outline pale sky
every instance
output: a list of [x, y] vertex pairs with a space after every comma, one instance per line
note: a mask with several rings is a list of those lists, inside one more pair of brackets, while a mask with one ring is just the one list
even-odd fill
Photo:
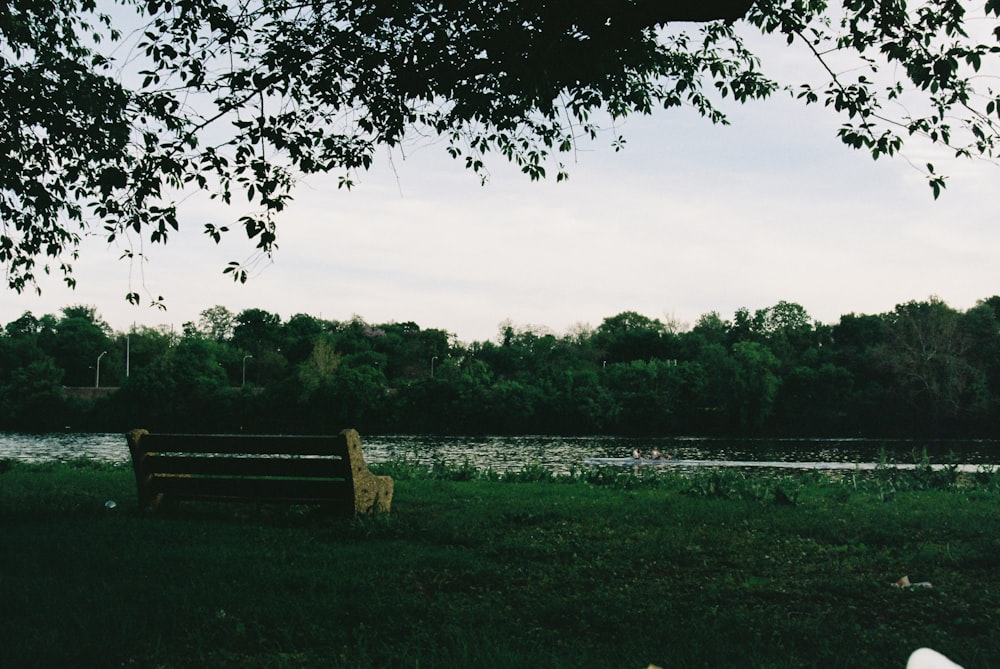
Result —
[[[413, 321], [423, 328], [442, 328], [465, 342], [495, 339], [500, 322], [547, 327], [559, 335], [580, 323], [598, 326], [603, 319], [627, 310], [690, 324], [711, 310], [728, 319], [739, 308], [762, 309], [783, 300], [801, 304], [815, 320], [833, 324], [844, 313], [882, 313], [903, 302], [937, 296], [961, 310], [1000, 291], [1000, 235], [995, 190], [1000, 166], [936, 158], [937, 170], [950, 175], [946, 191], [935, 202], [922, 174], [901, 158], [878, 160], [842, 145], [835, 135], [839, 120], [821, 106], [808, 107], [781, 95], [769, 101], [727, 106], [732, 125], [717, 127], [688, 110], [673, 110], [631, 120], [565, 159], [571, 176], [567, 182], [532, 182], [495, 156], [490, 161], [492, 180], [485, 186], [438, 145], [381, 153], [373, 171], [359, 176], [354, 191], [337, 191], [335, 178], [311, 177], [297, 190], [295, 204], [281, 216], [276, 258], [243, 286], [221, 274], [228, 260], [243, 260], [251, 251], [236, 229], [217, 248], [201, 230], [214, 211], [196, 198], [181, 205], [182, 229], [165, 245], [151, 246], [143, 278], [149, 294], [164, 296], [168, 311], [126, 304], [124, 294], [142, 286], [143, 277], [98, 236], [87, 240], [74, 267], [79, 287], [70, 291], [54, 276], [42, 281], [42, 296], [0, 291], [0, 322], [7, 323], [28, 309], [39, 316], [72, 304], [93, 305], [114, 330], [197, 321], [200, 311], [221, 304], [234, 312], [253, 307], [277, 313], [285, 320], [299, 312], [337, 321], [359, 316], [370, 323]], [[619, 132], [628, 139], [626, 150], [615, 153], [609, 145]], [[912, 164], [928, 162], [918, 146], [906, 151]], [[235, 222], [243, 209], [215, 216], [216, 222]], [[802, 63], [777, 54], [779, 67], [802, 67]]]

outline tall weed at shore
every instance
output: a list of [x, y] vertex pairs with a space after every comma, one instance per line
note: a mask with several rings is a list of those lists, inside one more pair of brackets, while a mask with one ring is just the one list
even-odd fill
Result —
[[976, 485], [975, 477], [963, 477], [954, 462], [941, 466], [933, 465], [925, 449], [921, 452], [912, 454], [912, 467], [901, 468], [896, 461], [883, 450], [880, 454], [873, 476], [866, 480], [867, 487], [871, 489], [881, 498], [885, 500], [902, 491], [936, 490], [944, 491], [957, 489], [962, 486]]
[[740, 471], [720, 469], [695, 473], [687, 477], [687, 483], [681, 490], [682, 494], [694, 497], [706, 497], [763, 502], [771, 502], [784, 505], [795, 505], [802, 485], [801, 480], [788, 477], [774, 478], [766, 478], [749, 476]]

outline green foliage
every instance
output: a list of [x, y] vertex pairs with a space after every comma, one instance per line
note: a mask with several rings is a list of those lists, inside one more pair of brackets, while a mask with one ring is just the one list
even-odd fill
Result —
[[697, 472], [689, 476], [681, 492], [694, 497], [715, 498], [738, 500], [749, 500], [784, 505], [794, 506], [799, 496], [802, 484], [799, 480], [787, 477], [775, 479], [766, 477], [751, 476], [739, 471], [722, 469]]
[[[127, 260], [140, 256], [129, 234], [163, 244], [180, 225], [179, 204], [194, 190], [227, 204], [244, 201], [249, 212], [205, 224], [205, 234], [217, 244], [229, 230], [242, 230], [260, 252], [246, 262], [231, 261], [223, 271], [243, 283], [275, 248], [278, 222], [301, 175], [332, 171], [350, 189], [358, 172], [369, 168], [379, 147], [395, 147], [411, 138], [439, 139], [450, 155], [486, 181], [490, 153], [510, 161], [531, 180], [567, 177], [561, 156], [600, 136], [599, 121], [687, 106], [714, 123], [728, 122], [722, 108], [729, 98], [741, 103], [769, 96], [780, 88], [743, 43], [742, 35], [754, 30], [802, 44], [828, 75], [821, 93], [809, 82], [791, 90], [807, 103], [823, 102], [844, 116], [841, 141], [879, 157], [898, 153], [913, 135], [950, 148], [959, 156], [995, 157], [1000, 96], [983, 83], [997, 55], [995, 2], [987, 0], [979, 16], [968, 15], [965, 2], [936, 1], [915, 9], [904, 3], [724, 0], [679, 3], [535, 2], [520, 0], [463, 3], [254, 0], [237, 6], [219, 0], [119, 1], [104, 15], [93, 0], [11, 0], [0, 15], [0, 69], [5, 86], [0, 103], [0, 134], [11, 148], [0, 170], [0, 257], [10, 289], [36, 288], [39, 272], [57, 271], [73, 286], [72, 265], [84, 230], [99, 228], [109, 241], [125, 240]], [[928, 164], [925, 176], [936, 198], [947, 179]], [[125, 298], [134, 303], [143, 297], [131, 288]], [[211, 328], [210, 336], [218, 340], [227, 330]], [[857, 61], [840, 66], [844, 55]], [[615, 149], [626, 142], [616, 134]]]
[[[599, 329], [562, 336], [505, 323], [497, 342], [458, 343], [449, 333], [408, 323], [369, 324], [357, 318], [347, 322], [324, 321], [301, 313], [284, 323], [277, 315], [252, 309], [235, 316], [232, 336], [207, 335], [201, 327], [187, 328], [182, 336], [165, 329], [134, 328], [128, 334], [110, 333], [92, 308], [70, 308], [60, 317], [23, 314], [0, 331], [0, 429], [88, 428], [117, 430], [142, 423], [149, 428], [276, 432], [332, 432], [352, 425], [364, 433], [705, 435], [832, 436], [997, 436], [1000, 413], [1000, 321], [993, 297], [962, 313], [935, 299], [906, 303], [883, 315], [845, 315], [833, 326], [810, 322], [803, 307], [785, 302], [754, 312], [741, 308], [731, 322], [709, 313], [691, 331], [678, 331], [630, 312], [607, 319]], [[93, 388], [98, 356], [101, 361], [101, 386], [111, 393], [96, 403], [82, 390]]]
[[[957, 156], [995, 156], [1000, 110], [995, 89], [981, 85], [983, 67], [997, 55], [996, 7], [992, 0], [977, 4], [952, 1], [931, 2], [915, 7], [903, 2], [884, 3], [844, 1], [841, 11], [831, 13], [826, 2], [800, 2], [796, 0], [770, 0], [756, 3], [745, 18], [766, 33], [777, 33], [806, 47], [830, 75], [822, 95], [807, 84], [800, 87], [796, 95], [807, 103], [822, 102], [848, 117], [838, 134], [846, 145], [870, 152], [874, 159], [899, 153], [905, 142], [917, 136], [952, 149]], [[926, 164], [926, 177], [935, 199], [946, 186], [946, 178], [936, 173], [934, 164]], [[906, 112], [897, 116], [888, 108], [899, 103]], [[844, 58], [854, 62], [855, 68], [845, 64]]]
[[237, 317], [224, 306], [219, 305], [202, 311], [198, 323], [198, 330], [207, 337], [221, 343], [227, 341], [232, 338], [237, 321]]
[[[933, 466], [925, 450], [919, 454], [913, 453], [913, 469], [897, 467], [895, 462], [884, 453], [880, 454], [879, 464], [872, 480], [867, 482], [881, 499], [890, 499], [897, 493], [901, 491], [926, 490], [955, 490], [967, 482], [960, 478], [956, 464], [940, 467]], [[972, 483], [989, 485], [989, 470], [982, 470], [972, 479]]]
[[35, 284], [39, 271], [49, 274], [51, 261], [69, 286], [75, 285], [70, 264], [80, 241], [87, 207], [126, 185], [127, 175], [121, 168], [129, 151], [131, 128], [129, 92], [113, 77], [112, 63], [92, 49], [89, 42], [107, 38], [118, 40], [121, 36], [106, 14], [96, 14], [94, 2], [13, 0], [0, 9], [0, 68], [4, 94], [0, 96], [0, 133], [9, 147], [0, 166], [0, 220], [5, 221], [0, 236], [0, 257], [10, 289], [21, 291]]

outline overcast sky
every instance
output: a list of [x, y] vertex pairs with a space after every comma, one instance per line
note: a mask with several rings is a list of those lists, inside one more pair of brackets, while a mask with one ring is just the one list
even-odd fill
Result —
[[[296, 202], [281, 218], [276, 258], [243, 286], [221, 274], [227, 261], [247, 258], [251, 248], [234, 233], [217, 248], [202, 232], [203, 223], [219, 213], [195, 198], [181, 206], [182, 230], [165, 246], [146, 247], [150, 259], [142, 272], [118, 259], [122, 250], [95, 237], [87, 240], [75, 265], [78, 287], [69, 291], [54, 276], [43, 282], [41, 296], [0, 291], [0, 322], [7, 323], [28, 309], [39, 316], [72, 304], [92, 305], [119, 332], [137, 324], [180, 326], [211, 306], [222, 305], [235, 312], [255, 306], [286, 318], [300, 312], [337, 321], [359, 316], [371, 323], [413, 321], [424, 328], [441, 328], [467, 342], [494, 339], [500, 322], [547, 327], [560, 335], [581, 322], [596, 327], [605, 318], [627, 310], [690, 324], [711, 310], [729, 319], [740, 306], [758, 310], [783, 300], [800, 303], [815, 320], [833, 324], [844, 313], [882, 313], [902, 302], [937, 296], [959, 310], [1000, 292], [1000, 233], [995, 206], [998, 166], [938, 160], [938, 169], [950, 175], [948, 188], [935, 202], [922, 174], [901, 158], [873, 162], [867, 154], [849, 149], [836, 139], [837, 120], [830, 112], [783, 97], [729, 108], [731, 126], [715, 126], [684, 109], [631, 120], [568, 157], [569, 181], [533, 183], [495, 156], [486, 187], [436, 145], [380, 154], [374, 170], [361, 176], [353, 192], [338, 191], [333, 178], [311, 177], [296, 191]], [[165, 297], [168, 311], [128, 305], [123, 296], [133, 288]], [[616, 154], [609, 145], [618, 132], [627, 138], [627, 149]], [[918, 147], [907, 152], [914, 164], [927, 162]], [[224, 215], [235, 221], [241, 209]]]

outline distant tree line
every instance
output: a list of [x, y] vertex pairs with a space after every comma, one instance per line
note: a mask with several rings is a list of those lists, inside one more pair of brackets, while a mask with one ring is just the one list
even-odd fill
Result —
[[[581, 326], [562, 337], [540, 328], [502, 324], [496, 340], [464, 344], [442, 329], [423, 329], [413, 322], [369, 324], [359, 318], [332, 322], [301, 313], [284, 322], [278, 315], [254, 308], [235, 314], [221, 306], [206, 310], [179, 333], [167, 328], [137, 327], [127, 333], [113, 332], [92, 306], [64, 307], [60, 316], [23, 314], [0, 332], [0, 429], [35, 431], [62, 429], [118, 431], [140, 426], [158, 430], [317, 433], [355, 427], [365, 433], [735, 435], [804, 436], [1000, 436], [1000, 296], [993, 296], [962, 312], [935, 298], [901, 304], [890, 312], [876, 315], [847, 314], [834, 325], [814, 322], [802, 306], [784, 301], [760, 310], [739, 309], [730, 321], [712, 311], [687, 328], [629, 311], [607, 318], [596, 328]], [[119, 388], [89, 401], [65, 389], [98, 385]]]

